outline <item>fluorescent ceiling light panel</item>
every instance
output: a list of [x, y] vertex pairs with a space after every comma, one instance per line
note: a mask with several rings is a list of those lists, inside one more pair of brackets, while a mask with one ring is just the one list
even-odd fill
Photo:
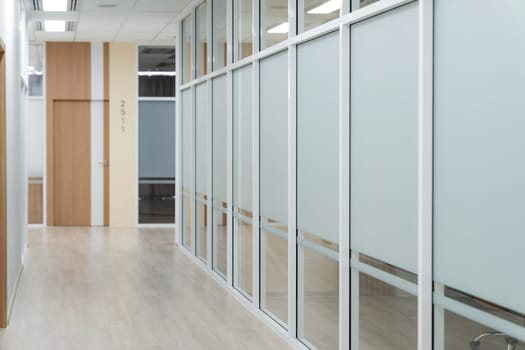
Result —
[[43, 10], [46, 11], [59, 12], [63, 12], [67, 11], [67, 6], [68, 0], [43, 0]]
[[268, 30], [267, 33], [272, 34], [284, 34], [289, 32], [289, 24], [288, 22], [284, 22], [284, 23], [278, 25]]
[[47, 20], [48, 21], [44, 21], [44, 25], [46, 33], [47, 32], [65, 32], [66, 25], [66, 21]]
[[340, 9], [340, 0], [330, 0], [312, 9], [307, 12], [309, 14], [329, 14], [335, 11]]

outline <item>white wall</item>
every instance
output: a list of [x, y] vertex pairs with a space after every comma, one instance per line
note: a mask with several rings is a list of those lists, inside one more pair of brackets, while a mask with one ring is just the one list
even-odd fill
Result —
[[21, 77], [22, 70], [21, 58], [22, 42], [26, 43], [25, 30], [19, 30], [25, 28], [25, 22], [20, 26], [20, 2], [15, 0], [0, 0], [0, 35], [6, 46], [7, 120], [7, 228], [7, 248], [8, 254], [7, 258], [8, 302], [11, 304], [15, 290], [17, 278], [22, 265], [23, 236], [26, 228], [25, 221], [26, 194], [25, 183], [25, 138], [24, 134], [25, 116], [22, 112]]

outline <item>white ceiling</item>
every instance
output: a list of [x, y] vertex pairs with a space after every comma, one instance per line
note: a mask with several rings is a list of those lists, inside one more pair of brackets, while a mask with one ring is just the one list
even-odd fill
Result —
[[[134, 42], [146, 44], [153, 44], [174, 45], [174, 39], [176, 27], [175, 18], [191, 0], [77, 0], [77, 11], [80, 15], [73, 32], [57, 33], [47, 33], [43, 31], [36, 31], [34, 22], [30, 23], [29, 35], [31, 41], [103, 41]], [[27, 8], [33, 9], [33, 0], [26, 0]], [[98, 6], [108, 4], [116, 4], [114, 8], [101, 8]], [[41, 5], [44, 0], [39, 0]]]

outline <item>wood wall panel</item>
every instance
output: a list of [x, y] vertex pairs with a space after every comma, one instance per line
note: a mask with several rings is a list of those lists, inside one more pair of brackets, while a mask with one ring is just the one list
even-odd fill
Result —
[[0, 38], [0, 327], [3, 328], [7, 327], [7, 183], [6, 179], [7, 175], [7, 168], [6, 159], [7, 155], [6, 134], [6, 74], [5, 51], [5, 46]]
[[55, 100], [72, 100], [89, 101], [91, 97], [91, 43], [61, 42], [47, 42], [46, 47], [46, 109], [47, 131], [47, 222], [49, 226], [55, 225], [54, 220], [54, 195], [55, 191], [54, 176], [54, 126], [53, 122], [54, 104]]
[[28, 224], [43, 224], [43, 178], [29, 178], [28, 189]]

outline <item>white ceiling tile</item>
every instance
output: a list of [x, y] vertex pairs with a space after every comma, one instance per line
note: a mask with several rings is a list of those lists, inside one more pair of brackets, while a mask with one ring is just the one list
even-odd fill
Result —
[[35, 36], [36, 41], [74, 41], [75, 32], [53, 33], [41, 32], [37, 32], [36, 31]]
[[[136, 0], [83, 0], [80, 5], [80, 11], [95, 11], [93, 10], [100, 11], [106, 13], [123, 13], [128, 12], [132, 9], [134, 5]], [[115, 4], [117, 7], [109, 8], [101, 8], [97, 6], [102, 4]]]
[[108, 41], [112, 41], [116, 34], [116, 30], [115, 32], [103, 31], [81, 31], [76, 33], [76, 41], [97, 41], [101, 42]]
[[190, 3], [190, 0], [139, 0], [135, 6], [133, 11], [143, 11], [166, 12], [178, 12], [182, 10], [186, 6]]
[[114, 40], [115, 41], [121, 41], [142, 42], [149, 42], [153, 40], [157, 33], [156, 32], [136, 31], [121, 31]]

